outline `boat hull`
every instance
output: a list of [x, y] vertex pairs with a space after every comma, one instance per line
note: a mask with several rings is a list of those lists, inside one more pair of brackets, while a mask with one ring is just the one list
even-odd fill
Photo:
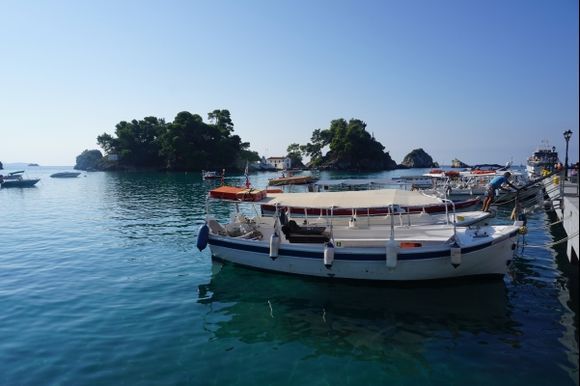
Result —
[[269, 185], [272, 186], [295, 185], [302, 185], [311, 183], [315, 181], [315, 180], [316, 179], [311, 176], [299, 176], [295, 177], [291, 177], [279, 178], [269, 180]]
[[2, 188], [25, 188], [32, 187], [41, 179], [24, 179], [22, 180], [5, 180], [1, 185]]
[[507, 271], [508, 266], [511, 261], [517, 232], [515, 230], [503, 237], [461, 250], [461, 264], [455, 267], [451, 262], [451, 248], [446, 247], [420, 251], [408, 250], [400, 250], [396, 268], [387, 268], [385, 248], [336, 248], [333, 265], [329, 269], [323, 264], [324, 252], [324, 245], [298, 245], [286, 244], [280, 247], [277, 259], [270, 259], [268, 246], [265, 241], [239, 240], [213, 235], [209, 236], [209, 246], [214, 257], [240, 265], [263, 270], [316, 277], [380, 281], [412, 281], [435, 280], [477, 276], [503, 276]]
[[55, 173], [49, 176], [52, 178], [76, 178], [82, 173], [78, 172], [58, 172], [60, 173]]

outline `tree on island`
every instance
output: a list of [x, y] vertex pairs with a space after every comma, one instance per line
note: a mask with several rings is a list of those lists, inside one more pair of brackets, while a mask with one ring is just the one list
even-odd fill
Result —
[[105, 133], [97, 137], [97, 142], [105, 151], [108, 155], [115, 154], [119, 157], [118, 166], [122, 168], [152, 168], [172, 170], [229, 169], [241, 169], [247, 161], [259, 160], [258, 153], [249, 150], [250, 143], [242, 141], [238, 135], [233, 135], [234, 127], [229, 110], [213, 110], [208, 115], [209, 123], [205, 123], [200, 115], [191, 113], [186, 111], [178, 113], [174, 120], [168, 123], [164, 119], [153, 117], [147, 117], [142, 120], [134, 120], [130, 122], [123, 121], [116, 125], [115, 136]]
[[292, 167], [295, 168], [302, 168], [304, 167], [301, 147], [298, 143], [293, 143], [288, 146], [287, 151], [287, 157], [290, 158]]
[[134, 167], [153, 168], [162, 165], [162, 158], [160, 153], [161, 145], [161, 137], [164, 133], [166, 129], [166, 124], [164, 120], [153, 117], [147, 117], [142, 120], [133, 120], [130, 122], [122, 121], [116, 125], [115, 137], [105, 133], [97, 137], [97, 143], [104, 149], [107, 154], [116, 154], [124, 165]]
[[[358, 119], [351, 119], [347, 121], [341, 118], [331, 121], [329, 129], [317, 129], [313, 131], [311, 142], [299, 148], [311, 159], [310, 166], [342, 170], [390, 170], [395, 168], [396, 164], [391, 158], [388, 152], [384, 152], [385, 147], [366, 131], [366, 123]], [[330, 149], [324, 156], [322, 152], [326, 146]]]

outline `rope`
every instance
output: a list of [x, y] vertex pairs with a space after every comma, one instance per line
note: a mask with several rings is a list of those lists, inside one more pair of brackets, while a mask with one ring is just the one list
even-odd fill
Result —
[[562, 219], [552, 223], [548, 224], [547, 223], [547, 227], [549, 227], [555, 225], [564, 221], [572, 217], [571, 214], [570, 216], [564, 217]]
[[561, 244], [562, 243], [566, 241], [571, 240], [578, 236], [579, 232], [578, 231], [574, 233], [573, 234], [563, 238], [560, 240], [550, 243], [548, 243], [544, 245], [538, 245], [524, 244], [523, 247], [534, 248], [543, 248], [550, 247]]

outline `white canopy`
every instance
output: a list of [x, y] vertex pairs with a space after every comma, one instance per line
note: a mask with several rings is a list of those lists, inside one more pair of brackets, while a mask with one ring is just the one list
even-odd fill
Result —
[[339, 185], [348, 186], [353, 186], [378, 185], [396, 185], [401, 183], [395, 180], [389, 179], [328, 179], [326, 180], [319, 180], [314, 183], [315, 185], [326, 186], [341, 186]]
[[286, 193], [270, 194], [259, 203], [269, 205], [277, 205], [287, 207], [314, 208], [368, 208], [387, 207], [391, 205], [408, 206], [426, 206], [439, 204], [443, 203], [440, 198], [429, 196], [417, 191], [409, 191], [398, 189], [381, 189], [375, 190], [336, 192], [304, 193]]

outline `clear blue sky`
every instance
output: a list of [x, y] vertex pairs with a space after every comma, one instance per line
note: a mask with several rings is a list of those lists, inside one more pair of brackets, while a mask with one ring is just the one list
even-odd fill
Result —
[[230, 109], [237, 133], [262, 155], [284, 155], [288, 143], [307, 143], [314, 128], [327, 128], [332, 118], [361, 118], [398, 163], [413, 148], [423, 147], [436, 161], [447, 165], [455, 156], [468, 163], [522, 161], [545, 139], [564, 153], [563, 130], [574, 130], [569, 157], [578, 161], [579, 93], [578, 0], [505, 0], [249, 1], [78, 1], [30, 1], [4, 0], [0, 2], [0, 156], [2, 162], [35, 162], [45, 165], [73, 165], [81, 150], [97, 148], [96, 136], [104, 132], [113, 133], [116, 122], [154, 115], [171, 121], [180, 110], [199, 114], [206, 120], [209, 110]]

